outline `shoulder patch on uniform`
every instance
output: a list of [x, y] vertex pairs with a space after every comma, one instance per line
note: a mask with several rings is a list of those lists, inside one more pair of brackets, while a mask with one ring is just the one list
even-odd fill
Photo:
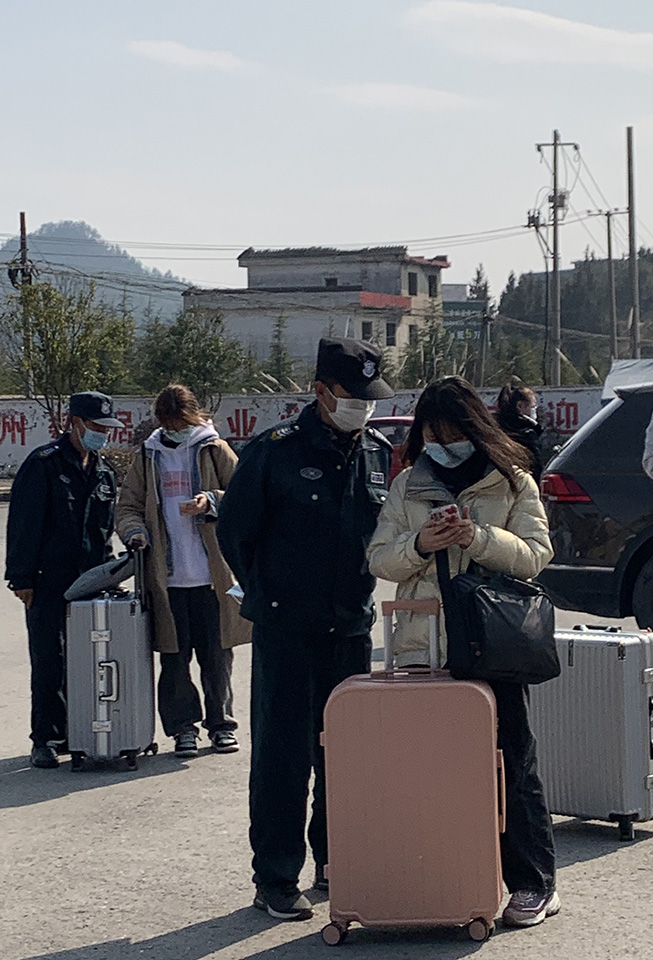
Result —
[[48, 457], [59, 450], [58, 445], [54, 445], [46, 447], [39, 451], [39, 457]]
[[270, 435], [270, 439], [274, 441], [288, 438], [290, 436], [298, 432], [300, 428], [296, 423], [292, 425], [284, 426], [273, 430]]
[[385, 435], [375, 428], [367, 425], [366, 430], [367, 435], [371, 437], [375, 440], [383, 444], [387, 448], [392, 449], [393, 445], [385, 436]]

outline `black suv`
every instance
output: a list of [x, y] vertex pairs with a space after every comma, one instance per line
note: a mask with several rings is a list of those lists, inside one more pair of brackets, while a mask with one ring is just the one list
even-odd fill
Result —
[[542, 498], [547, 511], [555, 554], [553, 562], [538, 576], [557, 606], [607, 617], [635, 616], [640, 627], [653, 627], [653, 482], [644, 472], [641, 465], [646, 430], [653, 411], [653, 385], [617, 388], [617, 398], [611, 401], [572, 437], [547, 466], [541, 481]]

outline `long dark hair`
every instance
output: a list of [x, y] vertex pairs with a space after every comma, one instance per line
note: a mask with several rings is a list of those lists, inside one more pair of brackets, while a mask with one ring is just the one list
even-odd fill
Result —
[[512, 490], [516, 491], [515, 466], [525, 471], [530, 471], [530, 458], [527, 452], [504, 433], [489, 412], [473, 385], [460, 376], [449, 376], [428, 385], [421, 395], [416, 407], [414, 420], [409, 433], [404, 460], [405, 465], [413, 465], [424, 448], [423, 432], [425, 427], [437, 428], [439, 424], [449, 424], [460, 430], [474, 445], [476, 449], [484, 453], [507, 480]]
[[502, 387], [497, 399], [497, 418], [500, 424], [509, 423], [519, 416], [517, 408], [517, 404], [521, 402], [528, 402], [532, 404], [536, 401], [536, 394], [531, 388], [520, 382], [514, 380]]

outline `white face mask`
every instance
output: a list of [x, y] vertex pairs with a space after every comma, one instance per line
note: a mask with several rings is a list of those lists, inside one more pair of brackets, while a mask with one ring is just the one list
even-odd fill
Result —
[[335, 426], [340, 430], [347, 433], [362, 430], [373, 414], [376, 406], [376, 402], [352, 398], [345, 398], [335, 397], [328, 387], [328, 392], [336, 402], [336, 409], [332, 411], [325, 407], [329, 417]]
[[468, 440], [463, 441], [456, 441], [446, 445], [435, 442], [425, 442], [425, 451], [429, 457], [442, 466], [448, 468], [453, 468], [458, 466], [471, 457], [475, 451], [474, 444]]

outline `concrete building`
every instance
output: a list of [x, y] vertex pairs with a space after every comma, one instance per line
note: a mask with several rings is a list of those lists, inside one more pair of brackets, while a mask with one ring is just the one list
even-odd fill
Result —
[[322, 247], [275, 250], [245, 250], [238, 258], [239, 265], [247, 269], [248, 285], [244, 289], [189, 289], [183, 294], [185, 310], [195, 305], [219, 310], [224, 317], [227, 331], [261, 359], [268, 357], [274, 327], [280, 317], [284, 317], [287, 348], [294, 358], [310, 363], [314, 362], [318, 338], [329, 335], [370, 339], [397, 354], [417, 335], [418, 329], [430, 315], [440, 316], [442, 307], [440, 273], [450, 266], [446, 255], [430, 259], [409, 256], [405, 246], [369, 248], [349, 251]]

